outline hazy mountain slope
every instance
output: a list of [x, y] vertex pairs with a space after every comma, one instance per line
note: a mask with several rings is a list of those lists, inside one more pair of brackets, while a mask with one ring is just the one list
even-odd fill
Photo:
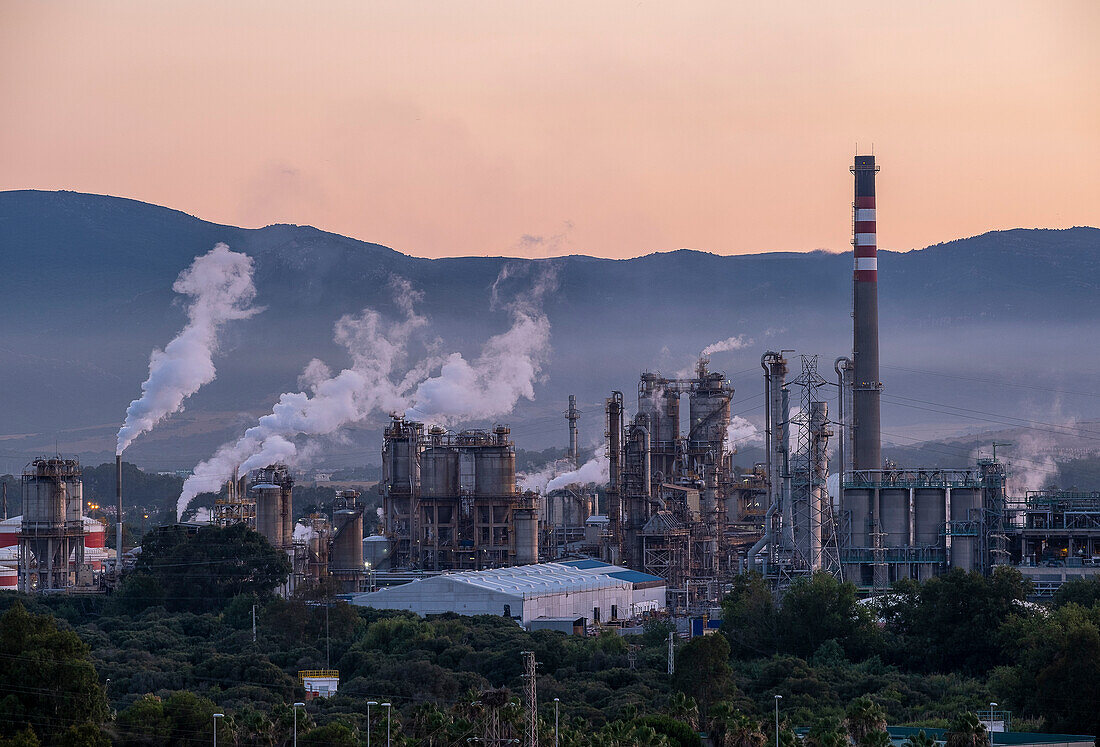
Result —
[[[216, 381], [193, 398], [186, 413], [136, 443], [127, 456], [140, 464], [187, 467], [245, 425], [294, 383], [305, 363], [318, 356], [337, 368], [347, 361], [330, 340], [333, 321], [367, 306], [393, 311], [387, 281], [393, 273], [407, 278], [427, 295], [422, 307], [447, 348], [472, 353], [487, 336], [507, 327], [507, 314], [489, 309], [490, 287], [505, 262], [527, 264], [532, 261], [485, 258], [422, 259], [308, 227], [279, 225], [253, 230], [208, 223], [183, 213], [131, 200], [75, 193], [0, 192], [0, 314], [0, 363], [5, 381], [0, 396], [0, 465], [17, 465], [56, 440], [64, 451], [105, 453], [127, 403], [139, 393], [151, 349], [165, 344], [184, 322], [170, 286], [180, 270], [219, 240], [254, 256], [262, 315], [228, 327]], [[555, 349], [534, 405], [524, 405], [512, 420], [523, 445], [539, 449], [560, 437], [564, 395], [575, 391], [584, 404], [583, 439], [596, 439], [603, 431], [598, 403], [613, 387], [630, 394], [642, 369], [683, 370], [702, 346], [736, 333], [755, 340], [747, 350], [716, 355], [713, 364], [735, 376], [737, 409], [751, 416], [759, 404], [758, 357], [768, 347], [822, 354], [821, 371], [831, 378], [833, 358], [850, 348], [850, 254], [767, 254], [727, 257], [682, 250], [619, 261], [577, 256], [555, 259], [561, 287], [547, 305]], [[883, 360], [887, 395], [943, 404], [963, 402], [991, 412], [1049, 411], [1055, 405], [1084, 416], [1100, 414], [1100, 399], [1063, 397], [1045, 389], [1100, 391], [1100, 309], [1094, 301], [1100, 276], [1100, 230], [1079, 228], [1064, 231], [1020, 230], [992, 233], [911, 252], [879, 254]], [[924, 405], [887, 403], [886, 430], [908, 437], [914, 424], [957, 426], [957, 420]], [[378, 437], [375, 425], [367, 424], [333, 452], [348, 461], [373, 459]], [[1005, 389], [912, 373], [901, 368], [1041, 383], [1040, 389]]]

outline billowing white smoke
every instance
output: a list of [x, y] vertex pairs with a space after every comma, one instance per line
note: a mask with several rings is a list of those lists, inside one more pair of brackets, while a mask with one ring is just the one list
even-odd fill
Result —
[[726, 434], [726, 442], [728, 447], [733, 447], [763, 442], [763, 436], [754, 424], [737, 414], [731, 418]]
[[[544, 295], [555, 287], [553, 273], [545, 270], [522, 301], [511, 302], [512, 328], [486, 342], [479, 357], [471, 363], [457, 353], [441, 359], [431, 355], [410, 368], [398, 382], [390, 378], [403, 358], [410, 334], [428, 321], [414, 311], [414, 303], [421, 298], [404, 279], [390, 281], [405, 319], [388, 325], [378, 312], [367, 308], [358, 315], [342, 317], [335, 326], [335, 340], [348, 350], [354, 364], [334, 376], [323, 362], [312, 360], [298, 380], [308, 391], [283, 394], [269, 415], [265, 415], [236, 442], [222, 446], [210, 459], [199, 464], [185, 483], [176, 508], [180, 515], [194, 496], [207, 491], [217, 491], [236, 467], [242, 473], [277, 462], [302, 464], [304, 454], [294, 439], [301, 436], [327, 436], [376, 412], [407, 412], [411, 418], [445, 424], [467, 419], [487, 419], [510, 413], [520, 397], [534, 399], [534, 387], [549, 349], [549, 322], [540, 307]], [[506, 268], [493, 286], [495, 300], [498, 284], [512, 273]], [[434, 368], [441, 367], [438, 376], [427, 378]]]
[[734, 351], [744, 348], [753, 344], [753, 340], [742, 335], [738, 335], [710, 344], [701, 351], [701, 355], [708, 356], [719, 352]]
[[199, 464], [185, 482], [177, 506], [177, 513], [181, 515], [192, 498], [202, 492], [219, 490], [222, 483], [237, 467], [242, 473], [277, 462], [294, 462], [299, 449], [292, 439], [299, 435], [320, 436], [333, 433], [347, 424], [361, 420], [376, 410], [399, 411], [406, 405], [408, 390], [423, 377], [429, 361], [414, 368], [398, 384], [391, 381], [391, 373], [404, 354], [405, 345], [411, 332], [427, 323], [426, 319], [415, 312], [414, 304], [420, 297], [405, 280], [395, 278], [390, 282], [398, 304], [406, 316], [402, 321], [387, 324], [378, 312], [366, 308], [358, 315], [342, 317], [335, 326], [334, 339], [349, 351], [353, 365], [333, 376], [322, 362], [313, 360], [299, 378], [310, 390], [283, 394], [272, 410], [235, 442], [223, 446], [209, 459]]
[[[520, 398], [534, 400], [534, 387], [549, 351], [550, 323], [541, 306], [543, 297], [556, 288], [556, 275], [548, 265], [536, 280], [533, 288], [520, 299], [507, 304], [512, 316], [512, 325], [510, 329], [489, 339], [484, 345], [478, 358], [471, 362], [458, 353], [450, 354], [442, 364], [439, 374], [420, 383], [412, 397], [411, 405], [406, 413], [408, 417], [440, 424], [449, 424], [460, 421], [489, 419], [510, 413]], [[506, 265], [493, 288], [493, 298], [496, 303], [500, 283], [516, 272]]]
[[219, 243], [208, 253], [196, 258], [191, 266], [180, 274], [173, 286], [174, 292], [192, 297], [188, 310], [189, 324], [162, 350], [154, 350], [150, 357], [149, 374], [142, 386], [142, 396], [129, 404], [124, 424], [118, 433], [116, 454], [121, 454], [137, 436], [150, 430], [166, 417], [181, 410], [185, 399], [216, 378], [213, 356], [217, 348], [217, 334], [226, 321], [249, 318], [261, 310], [250, 305], [257, 294], [253, 281], [253, 260], [245, 254], [231, 251], [225, 243]]
[[317, 536], [317, 532], [312, 528], [314, 527], [301, 523], [297, 523], [294, 528], [293, 533], [293, 541], [296, 543], [305, 543]]
[[517, 486], [524, 491], [545, 491], [546, 485], [553, 479], [574, 469], [574, 463], [569, 459], [559, 459], [545, 465], [540, 469], [534, 472], [517, 473]]
[[610, 478], [609, 463], [605, 449], [601, 450], [590, 460], [575, 470], [559, 475], [548, 482], [545, 488], [545, 493], [574, 484], [585, 484], [590, 483], [607, 484]]

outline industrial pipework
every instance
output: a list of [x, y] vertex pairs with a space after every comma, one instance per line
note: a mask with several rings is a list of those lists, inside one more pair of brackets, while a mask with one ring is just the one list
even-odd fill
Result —
[[880, 418], [879, 343], [877, 289], [877, 238], [875, 177], [879, 169], [872, 156], [856, 156], [851, 171], [854, 176], [853, 230], [854, 268], [853, 318], [854, 322], [853, 347], [853, 405], [852, 418], [853, 440], [853, 469], [877, 469], [882, 468]]

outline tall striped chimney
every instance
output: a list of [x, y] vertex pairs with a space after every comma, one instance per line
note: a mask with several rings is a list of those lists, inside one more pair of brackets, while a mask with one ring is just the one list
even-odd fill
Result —
[[852, 388], [853, 469], [882, 469], [880, 418], [879, 346], [877, 288], [876, 194], [875, 179], [879, 169], [873, 156], [857, 156], [851, 169], [854, 176], [854, 215], [853, 240], [855, 264], [854, 271], [853, 317], [854, 323]]

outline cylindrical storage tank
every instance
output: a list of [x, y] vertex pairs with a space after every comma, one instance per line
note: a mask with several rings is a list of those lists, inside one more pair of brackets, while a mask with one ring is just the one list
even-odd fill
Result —
[[0, 565], [0, 591], [14, 590], [17, 588], [18, 576], [17, 568]]
[[333, 512], [333, 521], [335, 532], [329, 562], [329, 568], [335, 571], [346, 570], [363, 571], [364, 567], [363, 552], [363, 527], [362, 510], [345, 509]]
[[905, 488], [882, 488], [880, 492], [880, 517], [882, 530], [886, 535], [883, 539], [883, 547], [903, 547], [909, 545], [909, 490]]
[[450, 497], [458, 494], [458, 452], [454, 449], [443, 447], [431, 447], [424, 451], [422, 457], [422, 473], [421, 495], [428, 497]]
[[282, 519], [282, 489], [277, 485], [269, 483], [261, 483], [251, 487], [256, 504], [256, 531], [265, 537], [274, 546], [279, 547], [283, 540], [284, 533]]
[[513, 509], [513, 520], [515, 547], [515, 564], [520, 565], [533, 564], [538, 562], [538, 513], [536, 508], [530, 507]]
[[363, 539], [363, 550], [365, 563], [369, 563], [371, 568], [375, 570], [387, 568], [389, 564], [390, 548], [390, 541], [387, 537], [379, 535], [371, 535]]
[[475, 453], [475, 495], [484, 497], [513, 495], [515, 491], [515, 453], [509, 447], [501, 446], [490, 446], [477, 449]]
[[870, 517], [870, 504], [874, 495], [874, 490], [865, 488], [847, 488], [843, 491], [842, 512], [849, 513], [851, 532], [851, 547], [864, 548], [871, 546], [868, 524]]
[[28, 476], [24, 481], [23, 510], [23, 525], [34, 526], [60, 525], [65, 523], [65, 503], [64, 484], [45, 476]]
[[916, 531], [915, 544], [919, 546], [931, 546], [942, 547], [944, 543], [944, 533], [946, 525], [946, 490], [942, 488], [919, 488], [915, 490], [914, 507]]
[[390, 479], [390, 484], [401, 487], [408, 487], [410, 476], [410, 453], [411, 445], [409, 440], [394, 440], [389, 443], [390, 452], [389, 457], [388, 472]]
[[7, 547], [12, 547], [18, 545], [18, 535], [20, 531], [22, 522], [22, 516], [16, 516], [0, 522], [0, 548]]
[[89, 517], [83, 517], [84, 535], [84, 543], [86, 548], [97, 549], [105, 548], [106, 526], [98, 521], [94, 520]]
[[[976, 524], [980, 518], [981, 498], [981, 488], [952, 488], [951, 495], [950, 517], [953, 523], [951, 541], [950, 563], [954, 567], [969, 571], [977, 567], [976, 551], [978, 538], [975, 533]], [[954, 522], [975, 522], [972, 526], [961, 525]]]
[[293, 533], [295, 524], [292, 505], [293, 495], [292, 485], [285, 484], [280, 487], [280, 514], [282, 534], [282, 546], [288, 548], [292, 546], [293, 542]]
[[78, 477], [71, 477], [65, 480], [66, 504], [66, 522], [70, 528], [83, 530], [83, 511], [84, 507], [82, 493], [82, 480]]

